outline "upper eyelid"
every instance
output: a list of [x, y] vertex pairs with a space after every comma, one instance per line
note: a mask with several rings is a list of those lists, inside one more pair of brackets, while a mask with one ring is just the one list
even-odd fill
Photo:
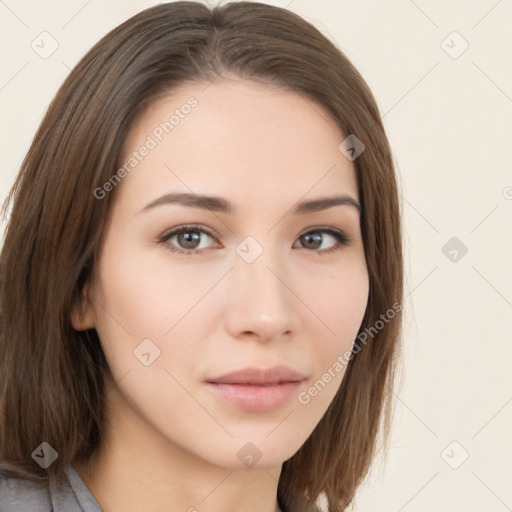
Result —
[[170, 237], [170, 236], [183, 231], [191, 231], [195, 230], [203, 232], [207, 234], [212, 237], [219, 238], [219, 237], [214, 229], [204, 226], [200, 225], [188, 224], [178, 226], [167, 230], [159, 237], [161, 239]]
[[[169, 236], [169, 235], [183, 231], [189, 230], [191, 231], [195, 230], [199, 231], [203, 231], [207, 234], [213, 237], [220, 238], [216, 231], [212, 228], [202, 225], [192, 224], [184, 224], [167, 230], [162, 234], [160, 238]], [[349, 236], [346, 230], [330, 226], [315, 225], [304, 229], [301, 233], [301, 235], [308, 233], [312, 231], [326, 231], [330, 230]]]

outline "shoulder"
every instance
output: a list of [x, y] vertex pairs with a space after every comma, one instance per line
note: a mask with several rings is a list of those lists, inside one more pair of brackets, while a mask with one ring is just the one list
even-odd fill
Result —
[[18, 512], [22, 511], [39, 512], [51, 512], [53, 509], [48, 484], [38, 483], [17, 477], [7, 470], [0, 468], [0, 512]]
[[20, 477], [0, 461], [0, 512], [102, 512], [102, 509], [72, 466], [67, 466], [62, 474], [50, 477], [46, 483], [40, 483]]

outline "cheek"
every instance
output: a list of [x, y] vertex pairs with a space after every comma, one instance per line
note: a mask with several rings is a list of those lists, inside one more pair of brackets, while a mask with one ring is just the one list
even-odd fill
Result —
[[315, 323], [315, 331], [309, 337], [312, 341], [311, 352], [316, 362], [315, 369], [315, 378], [309, 383], [313, 386], [306, 390], [303, 401], [299, 399], [300, 403], [309, 405], [313, 407], [326, 408], [334, 397], [344, 377], [352, 348], [363, 319], [368, 302], [369, 282], [366, 266], [357, 265], [329, 276], [317, 289], [316, 295], [312, 299], [318, 319]]
[[106, 308], [111, 315], [106, 315], [99, 311], [109, 324], [114, 321], [113, 317], [134, 337], [164, 336], [178, 320], [200, 297], [206, 285], [197, 272], [177, 268], [171, 269], [168, 262], [164, 257], [157, 260], [145, 257], [133, 250], [126, 250], [130, 257], [121, 256], [121, 251], [111, 252], [111, 257], [105, 259], [100, 269], [102, 291]]
[[315, 311], [323, 322], [317, 320], [315, 330], [309, 337], [312, 344], [310, 347], [311, 359], [315, 361], [314, 368], [314, 374], [305, 388], [298, 394], [297, 399], [301, 413], [310, 426], [311, 430], [315, 427], [316, 423], [323, 415], [331, 403], [339, 389], [347, 369], [353, 345], [366, 310], [369, 286], [367, 273], [365, 267], [356, 272], [333, 276], [324, 286], [319, 288], [319, 295], [314, 298], [314, 303], [319, 309]]
[[[147, 253], [123, 246], [121, 242], [113, 240], [111, 245], [105, 247], [104, 255], [100, 261], [101, 288], [96, 306], [97, 331], [108, 362], [114, 376], [119, 378], [130, 370], [132, 374], [152, 369], [152, 376], [167, 370], [185, 367], [201, 356], [201, 349], [193, 340], [201, 337], [199, 331], [207, 322], [206, 318], [198, 322], [198, 315], [205, 314], [200, 301], [218, 277], [205, 275], [195, 270], [192, 265], [179, 268], [170, 266], [168, 258], [161, 254], [156, 258], [148, 257]], [[150, 368], [144, 366], [142, 355], [149, 352]]]
[[311, 300], [315, 307], [314, 311], [324, 325], [324, 330], [332, 335], [325, 338], [331, 339], [333, 343], [327, 344], [332, 348], [343, 346], [352, 342], [357, 334], [366, 310], [369, 291], [369, 279], [366, 267], [363, 263], [342, 268], [339, 272], [328, 275], [316, 290]]

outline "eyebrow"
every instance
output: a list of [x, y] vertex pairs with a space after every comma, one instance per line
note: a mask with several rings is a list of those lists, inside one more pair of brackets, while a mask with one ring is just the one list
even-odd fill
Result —
[[[229, 213], [233, 213], [233, 207], [226, 199], [219, 197], [208, 196], [186, 193], [170, 193], [162, 196], [151, 202], [144, 207], [141, 212], [151, 210], [159, 206], [176, 204], [182, 206], [198, 208], [214, 212]], [[335, 206], [346, 205], [351, 206], [357, 209], [359, 213], [362, 213], [362, 207], [356, 200], [347, 195], [338, 195], [330, 197], [322, 197], [312, 200], [302, 202], [295, 206], [291, 213], [301, 215], [321, 211]]]

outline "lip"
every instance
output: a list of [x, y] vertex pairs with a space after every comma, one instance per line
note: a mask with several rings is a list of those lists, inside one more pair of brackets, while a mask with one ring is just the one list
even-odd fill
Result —
[[228, 373], [220, 377], [206, 381], [206, 387], [217, 396], [241, 409], [251, 412], [263, 412], [277, 409], [286, 403], [296, 394], [298, 389], [306, 378], [304, 375], [285, 366], [280, 365], [267, 369], [262, 369], [251, 367]]
[[300, 382], [306, 378], [304, 375], [284, 365], [278, 365], [267, 369], [263, 369], [255, 367], [249, 367], [228, 373], [216, 378], [206, 379], [208, 383], [231, 384], [239, 384], [268, 385], [292, 382]]

